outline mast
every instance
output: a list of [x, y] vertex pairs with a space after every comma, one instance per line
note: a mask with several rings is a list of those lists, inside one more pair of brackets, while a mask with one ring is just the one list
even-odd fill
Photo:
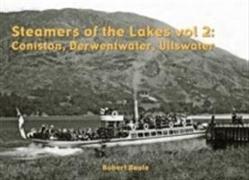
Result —
[[136, 94], [136, 90], [134, 93], [134, 117], [135, 123], [137, 123], [139, 118], [138, 106], [138, 102]]
[[135, 61], [133, 65], [133, 82], [132, 80], [133, 91], [134, 107], [134, 117], [135, 123], [137, 123], [139, 118], [138, 105], [138, 101], [137, 96], [138, 92], [139, 84], [141, 80], [141, 76], [142, 77], [139, 69], [141, 65], [137, 62]]
[[138, 122], [139, 117], [138, 110], [138, 102], [135, 98], [134, 103], [134, 116], [135, 122]]

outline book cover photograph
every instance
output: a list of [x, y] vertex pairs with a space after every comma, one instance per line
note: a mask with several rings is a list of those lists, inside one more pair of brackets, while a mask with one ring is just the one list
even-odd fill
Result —
[[245, 0], [130, 0], [45, 0], [41, 1], [31, 0], [0, 0], [0, 180], [224, 180], [249, 180], [249, 2]]

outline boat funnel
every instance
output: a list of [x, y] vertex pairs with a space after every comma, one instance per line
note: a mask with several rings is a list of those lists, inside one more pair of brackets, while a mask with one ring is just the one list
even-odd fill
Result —
[[138, 122], [139, 117], [138, 108], [138, 103], [137, 99], [134, 99], [134, 116], [135, 122]]

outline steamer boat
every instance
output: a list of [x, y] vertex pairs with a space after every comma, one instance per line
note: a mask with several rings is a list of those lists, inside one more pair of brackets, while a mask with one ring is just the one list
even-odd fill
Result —
[[31, 140], [33, 142], [44, 146], [64, 148], [77, 147], [100, 147], [119, 146], [134, 145], [155, 143], [173, 141], [195, 138], [205, 137], [206, 129], [202, 126], [194, 124], [192, 120], [182, 116], [176, 115], [152, 115], [143, 117], [139, 117], [137, 99], [134, 102], [134, 120], [126, 120], [123, 115], [121, 115], [116, 111], [105, 108], [101, 109], [100, 114], [101, 127], [93, 131], [92, 129], [76, 130], [70, 130], [64, 129], [60, 130], [56, 129], [52, 126], [48, 127], [43, 126], [39, 131], [33, 130], [26, 134], [24, 127], [24, 118], [18, 109], [17, 109], [19, 120], [19, 131], [22, 138]]

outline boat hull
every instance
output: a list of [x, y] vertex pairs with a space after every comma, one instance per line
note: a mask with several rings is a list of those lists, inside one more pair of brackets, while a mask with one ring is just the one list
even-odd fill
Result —
[[187, 139], [200, 138], [205, 136], [205, 131], [198, 131], [193, 133], [189, 134], [165, 136], [144, 137], [142, 138], [129, 138], [131, 137], [123, 138], [116, 138], [108, 140], [102, 140], [76, 141], [62, 141], [52, 140], [34, 139], [30, 139], [35, 143], [40, 144], [44, 146], [55, 147], [64, 148], [81, 147], [79, 148], [90, 147], [94, 147], [96, 148], [106, 146], [104, 147], [121, 146], [135, 145], [148, 144], [164, 142], [177, 141]]

